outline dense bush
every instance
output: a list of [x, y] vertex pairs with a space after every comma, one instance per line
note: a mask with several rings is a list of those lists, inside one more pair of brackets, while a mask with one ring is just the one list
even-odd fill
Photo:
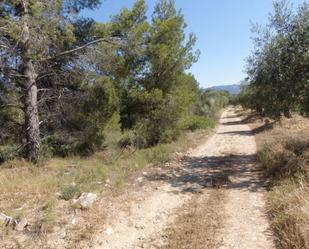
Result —
[[230, 103], [230, 95], [228, 92], [224, 91], [203, 90], [201, 90], [199, 99], [195, 113], [202, 116], [206, 116], [212, 118], [217, 119], [219, 114], [219, 111]]
[[[6, 56], [5, 62], [16, 61], [16, 65], [10, 64], [0, 65], [0, 146], [12, 145], [24, 149], [21, 154], [33, 161], [44, 157], [76, 155], [88, 156], [98, 150], [110, 147], [131, 145], [140, 148], [150, 147], [160, 143], [168, 143], [178, 138], [182, 131], [210, 127], [206, 119], [196, 115], [214, 119], [220, 109], [228, 103], [228, 93], [201, 90], [195, 78], [186, 71], [198, 60], [199, 52], [194, 50], [196, 38], [193, 34], [187, 35], [184, 15], [176, 8], [173, 0], [159, 0], [154, 9], [151, 20], [147, 16], [147, 7], [144, 0], [137, 0], [131, 10], [126, 8], [117, 15], [113, 16], [109, 22], [101, 23], [76, 16], [70, 18], [71, 12], [66, 12], [67, 1], [62, 1], [49, 9], [38, 8], [34, 2], [29, 3], [29, 13], [16, 11], [16, 6], [8, 1], [0, 19], [19, 27], [20, 20], [29, 20], [30, 30], [29, 44], [33, 67], [32, 75], [40, 75], [31, 85], [36, 88], [40, 88], [37, 95], [38, 102], [34, 103], [35, 107], [23, 108], [31, 102], [25, 101], [26, 91], [18, 91], [29, 87], [19, 86], [28, 83], [5, 72], [20, 72], [25, 60], [19, 52], [29, 47], [19, 42], [20, 33], [12, 35], [11, 31], [0, 30], [0, 44], [5, 43], [0, 53]], [[77, 14], [81, 9], [97, 7], [99, 1], [95, 0], [82, 4], [78, 0], [75, 4]], [[6, 41], [16, 41], [17, 47], [12, 47]], [[43, 29], [40, 38], [33, 30]], [[35, 124], [30, 122], [29, 116], [34, 117]], [[181, 120], [192, 120], [183, 125]], [[51, 25], [48, 29], [45, 25], [50, 21]], [[48, 36], [49, 32], [53, 32], [54, 36]], [[29, 18], [20, 18], [27, 14]], [[95, 40], [103, 38], [105, 42]], [[56, 17], [49, 21], [50, 16]], [[12, 50], [6, 51], [7, 46]]]
[[183, 121], [183, 129], [193, 131], [200, 129], [205, 129], [214, 128], [215, 124], [216, 124], [216, 120], [212, 119], [214, 118], [209, 118], [204, 116], [192, 115], [193, 116], [189, 116], [184, 120]]
[[0, 146], [0, 164], [8, 160], [10, 160], [20, 155], [19, 152], [20, 151], [17, 145], [15, 144], [6, 144], [2, 146]]

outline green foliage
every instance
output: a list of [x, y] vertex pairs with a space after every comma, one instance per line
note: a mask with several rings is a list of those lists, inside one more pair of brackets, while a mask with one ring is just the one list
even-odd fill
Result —
[[79, 101], [68, 114], [71, 119], [68, 123], [74, 124], [74, 128], [78, 141], [75, 145], [75, 149], [77, 153], [86, 155], [90, 154], [99, 149], [100, 149], [104, 141], [104, 132], [107, 125], [111, 126], [111, 119], [114, 118], [119, 108], [118, 99], [113, 82], [106, 78], [100, 78], [92, 85], [85, 87], [86, 94], [83, 100], [77, 100]]
[[41, 148], [41, 155], [42, 159], [46, 159], [55, 156], [62, 157], [66, 157], [72, 154], [73, 154], [72, 147], [73, 149], [72, 143], [73, 145], [72, 137], [69, 138], [63, 135], [57, 134], [59, 135], [55, 134], [54, 135], [49, 137], [44, 141], [43, 140], [43, 144]]
[[213, 119], [202, 116], [194, 115], [190, 116], [189, 116], [183, 121], [182, 122], [182, 126], [184, 130], [188, 130], [193, 131], [200, 129], [205, 129], [214, 128], [216, 123], [217, 122]]
[[[142, 148], [154, 145], [158, 143], [170, 142], [176, 138], [181, 131], [179, 125], [179, 120], [190, 112], [198, 95], [198, 84], [192, 75], [187, 75], [184, 71], [198, 58], [192, 50], [196, 39], [191, 34], [188, 42], [185, 43], [185, 26], [183, 14], [175, 9], [173, 1], [160, 1], [157, 5], [152, 16], [152, 22], [148, 23], [146, 19], [146, 10], [144, 1], [137, 1], [132, 10], [124, 9], [121, 14], [112, 19], [112, 32], [115, 32], [129, 39], [130, 51], [122, 51], [120, 67], [116, 70], [117, 86], [120, 96], [121, 106], [120, 111], [122, 128], [125, 130], [133, 130], [130, 134], [121, 140], [120, 144], [124, 145], [129, 144]], [[136, 49], [132, 44], [137, 44], [145, 49]]]
[[22, 126], [24, 119], [24, 114], [22, 110], [20, 110], [19, 105], [17, 99], [17, 94], [10, 89], [5, 89], [0, 80], [0, 145], [6, 143], [10, 144], [11, 143], [19, 143], [22, 138]]
[[309, 46], [307, 41], [309, 36], [309, 3], [303, 3], [294, 13], [286, 1], [274, 2], [274, 14], [270, 17], [270, 22], [264, 30], [256, 27], [257, 37], [255, 39], [256, 47], [254, 52], [248, 61], [248, 78], [250, 85], [243, 88], [240, 98], [241, 103], [247, 107], [255, 109], [263, 114], [275, 117], [279, 117], [283, 115], [290, 117], [292, 111], [299, 111], [303, 114], [309, 114], [308, 105], [308, 79], [309, 75], [307, 70], [309, 63], [308, 56]]
[[121, 148], [125, 148], [133, 145], [134, 143], [134, 135], [133, 130], [127, 130], [122, 133], [122, 137], [119, 140], [117, 145]]
[[228, 105], [230, 100], [230, 96], [228, 92], [224, 91], [203, 90], [200, 93], [200, 97], [199, 101], [197, 105], [196, 113], [200, 115], [210, 117], [216, 119], [218, 118], [219, 109], [220, 110]]
[[47, 155], [65, 157], [69, 155], [74, 155], [78, 154], [83, 156], [87, 156], [104, 147], [104, 142], [106, 137], [111, 141], [110, 132], [120, 133], [119, 116], [119, 102], [113, 82], [107, 78], [98, 78], [96, 81], [89, 85], [84, 86], [82, 91], [77, 92], [78, 96], [67, 99], [71, 103], [65, 102], [61, 112], [59, 114], [60, 120], [57, 122], [60, 122], [59, 127], [54, 127], [51, 134], [43, 140], [43, 144], [42, 153]]
[[6, 144], [2, 146], [0, 146], [0, 164], [4, 162], [12, 159], [18, 156], [19, 156], [19, 149], [17, 145], [15, 144]]
[[61, 192], [61, 198], [63, 198], [65, 200], [70, 200], [78, 196], [81, 192], [78, 186], [74, 185], [70, 184], [72, 185], [69, 185], [62, 187]]
[[[228, 96], [224, 93], [201, 91], [194, 76], [185, 72], [198, 59], [199, 51], [193, 51], [196, 39], [193, 34], [186, 35], [185, 18], [181, 11], [176, 8], [173, 0], [159, 0], [155, 7], [150, 21], [147, 17], [147, 6], [144, 0], [136, 0], [132, 9], [125, 8], [108, 22], [100, 23], [91, 19], [79, 18], [77, 14], [83, 9], [97, 7], [100, 1], [95, 0], [87, 1], [44, 1], [29, 1], [29, 19], [31, 56], [37, 78], [36, 85], [43, 89], [38, 92], [40, 128], [40, 159], [49, 158], [54, 156], [65, 157], [71, 155], [88, 156], [101, 149], [131, 146], [145, 148], [161, 143], [169, 143], [178, 138], [183, 131], [212, 127], [212, 122], [220, 109], [226, 105]], [[24, 126], [25, 121], [24, 112], [18, 108], [24, 105], [22, 95], [17, 89], [24, 83], [6, 73], [0, 80], [0, 104], [14, 104], [18, 107], [0, 108], [0, 145], [12, 144], [21, 145], [27, 138]], [[9, 41], [18, 41], [22, 33], [19, 15], [25, 15], [25, 12], [15, 13], [16, 6], [10, 0], [5, 8], [1, 5], [0, 25], [8, 19], [10, 24], [9, 32], [0, 30], [4, 36], [0, 36], [0, 45]], [[17, 61], [16, 64], [0, 65], [0, 69], [10, 67], [14, 73], [23, 67], [18, 48], [1, 52], [7, 58], [2, 62]], [[77, 48], [98, 38], [112, 38], [116, 41], [95, 43], [85, 49]], [[62, 53], [73, 49], [78, 49], [73, 53]]]

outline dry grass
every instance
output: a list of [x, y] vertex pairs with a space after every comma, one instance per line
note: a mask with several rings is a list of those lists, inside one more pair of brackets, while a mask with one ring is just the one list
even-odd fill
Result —
[[[284, 135], [279, 137], [274, 140], [266, 142], [263, 149], [259, 151], [259, 158], [264, 168], [267, 175], [275, 180], [281, 181], [285, 179], [295, 179], [308, 178], [309, 176], [308, 159], [309, 161], [309, 136], [301, 134], [288, 135]], [[306, 181], [307, 179], [303, 179]]]
[[212, 189], [209, 194], [195, 195], [191, 201], [179, 212], [179, 216], [176, 220], [172, 227], [167, 229], [167, 242], [165, 246], [161, 247], [163, 249], [186, 249], [190, 248], [194, 249], [215, 248], [220, 248], [220, 243], [217, 239], [217, 233], [222, 224], [222, 210], [217, 208], [224, 205], [225, 197], [225, 189]]
[[[296, 115], [291, 119], [283, 119], [279, 122], [276, 122], [271, 130], [266, 130], [256, 134], [256, 138], [259, 152], [258, 157], [265, 172], [270, 180], [271, 188], [267, 196], [268, 207], [268, 211], [272, 228], [277, 236], [277, 242], [278, 248], [287, 249], [309, 249], [309, 120]], [[252, 128], [256, 129], [265, 125], [265, 118], [253, 118], [250, 122]]]
[[[56, 193], [66, 193], [66, 199], [74, 198], [80, 192], [94, 192], [103, 196], [107, 194], [115, 193], [119, 192], [128, 184], [129, 176], [137, 172], [150, 165], [154, 165], [167, 161], [173, 157], [175, 152], [179, 152], [184, 151], [198, 143], [208, 133], [205, 131], [198, 131], [182, 137], [176, 142], [169, 144], [162, 144], [152, 148], [140, 150], [130, 149], [123, 151], [117, 149], [100, 152], [89, 158], [83, 158], [75, 157], [63, 159], [59, 158], [52, 159], [38, 167], [21, 160], [8, 162], [0, 166], [0, 212], [4, 213], [15, 218], [27, 218], [32, 228], [31, 234], [18, 234], [14, 231], [0, 229], [0, 244], [4, 244], [9, 248], [13, 243], [14, 248], [18, 248], [18, 244], [26, 245], [30, 244], [28, 248], [47, 248], [38, 242], [45, 243], [46, 239], [53, 240], [52, 234], [57, 232], [59, 228], [69, 226], [75, 211], [70, 200], [66, 201], [58, 198]], [[83, 211], [80, 216], [86, 216], [85, 220], [89, 222], [80, 222], [79, 227], [74, 227], [71, 233], [73, 241], [83, 239], [77, 234], [91, 234], [96, 227], [87, 223], [92, 222], [98, 225], [103, 222], [104, 212], [98, 207], [97, 213], [94, 209], [90, 211]], [[74, 189], [69, 186], [75, 186], [73, 193], [68, 193]], [[5, 244], [9, 239], [12, 242]], [[55, 245], [50, 248], [57, 248]]]
[[289, 249], [293, 248], [298, 249], [309, 249], [309, 184], [304, 182], [297, 182], [290, 180], [291, 181], [280, 182], [268, 195], [268, 201], [269, 213], [272, 227], [276, 234], [278, 239], [277, 242], [279, 248]]

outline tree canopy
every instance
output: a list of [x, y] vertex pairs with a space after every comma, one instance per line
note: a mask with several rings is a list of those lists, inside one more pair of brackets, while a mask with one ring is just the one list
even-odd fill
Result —
[[147, 19], [147, 7], [144, 0], [137, 0], [131, 9], [124, 9], [118, 14], [112, 17], [110, 21], [103, 23], [81, 16], [80, 12], [84, 9], [95, 9], [101, 4], [99, 0], [54, 0], [50, 1], [26, 0], [7, 0], [0, 3], [0, 123], [0, 155], [2, 146], [10, 148], [8, 155], [17, 154], [34, 161], [47, 154], [64, 156], [74, 153], [87, 155], [106, 146], [104, 141], [116, 131], [123, 134], [122, 144], [129, 144], [138, 147], [145, 147], [174, 140], [185, 127], [189, 116], [200, 115], [208, 116], [207, 112], [198, 111], [198, 105], [203, 95], [193, 75], [186, 73], [192, 64], [196, 62], [200, 53], [194, 49], [196, 39], [193, 34], [186, 35], [184, 14], [175, 7], [173, 0], [160, 0], [155, 7], [151, 18]]
[[254, 30], [257, 35], [255, 39], [255, 50], [248, 60], [248, 67], [247, 67], [249, 86], [244, 87], [241, 97], [243, 104], [255, 109], [268, 115], [279, 117], [282, 115], [289, 117], [292, 111], [298, 111], [305, 115], [309, 113], [308, 105], [309, 87], [308, 81], [309, 51], [308, 36], [309, 38], [309, 4], [305, 3], [301, 4], [295, 12], [287, 1], [274, 2], [274, 12], [270, 17], [270, 21], [266, 27], [256, 26]]

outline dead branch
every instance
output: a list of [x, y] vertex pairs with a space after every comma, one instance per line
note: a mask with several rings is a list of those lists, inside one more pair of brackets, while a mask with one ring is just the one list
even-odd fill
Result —
[[74, 53], [81, 50], [85, 49], [90, 46], [93, 45], [100, 43], [107, 43], [115, 45], [122, 45], [121, 41], [122, 41], [121, 39], [117, 38], [101, 38], [96, 40], [95, 40], [83, 45], [70, 50], [68, 50], [53, 56], [40, 60], [40, 62], [49, 61], [49, 60], [53, 60], [60, 57]]

